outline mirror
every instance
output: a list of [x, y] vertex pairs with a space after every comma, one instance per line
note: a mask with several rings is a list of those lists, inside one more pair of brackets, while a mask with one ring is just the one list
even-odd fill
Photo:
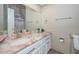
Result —
[[30, 31], [36, 31], [38, 29], [36, 28], [41, 28], [42, 27], [41, 24], [42, 24], [41, 17], [42, 19], [40, 12], [38, 12], [32, 9], [33, 8], [26, 7], [26, 29], [28, 29]]
[[[30, 31], [34, 31], [38, 28], [42, 28], [41, 23], [42, 25], [42, 22], [41, 17], [42, 19], [40, 12], [35, 11], [32, 9], [21, 4], [1, 4], [0, 7], [1, 8], [0, 11], [0, 33], [8, 33], [10, 31], [15, 32], [17, 32], [15, 33], [20, 32], [24, 29], [26, 29]], [[11, 18], [12, 21], [10, 22], [8, 22]], [[9, 13], [12, 13], [12, 15], [9, 15]], [[9, 7], [10, 10], [8, 10]], [[13, 12], [10, 11], [11, 9], [12, 11]], [[13, 27], [11, 28], [8, 27]], [[10, 16], [10, 19], [9, 18]]]
[[25, 29], [25, 13], [26, 9], [24, 5], [20, 4], [0, 4], [0, 33], [6, 33], [15, 32], [19, 32], [24, 29]]

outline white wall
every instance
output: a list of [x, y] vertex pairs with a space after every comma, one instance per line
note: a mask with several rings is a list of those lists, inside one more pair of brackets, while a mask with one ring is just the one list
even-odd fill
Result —
[[24, 5], [38, 12], [40, 12], [40, 6], [39, 6], [35, 4], [26, 4]]
[[[49, 31], [53, 33], [52, 48], [58, 51], [65, 53], [70, 53], [70, 38], [69, 34], [70, 34], [74, 33], [79, 32], [79, 5], [74, 4], [76, 5], [70, 5], [66, 4], [68, 5], [63, 4], [65, 5], [61, 4], [60, 5], [56, 4], [58, 5], [49, 5], [43, 8], [42, 11], [42, 26], [46, 29], [44, 30]], [[65, 41], [64, 43], [60, 43], [59, 40], [60, 37], [62, 37], [66, 40]], [[62, 18], [66, 18], [67, 17], [72, 17], [72, 19], [57, 20], [55, 19]]]

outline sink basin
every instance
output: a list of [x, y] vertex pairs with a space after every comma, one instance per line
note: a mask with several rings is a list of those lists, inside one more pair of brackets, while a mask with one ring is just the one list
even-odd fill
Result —
[[14, 46], [25, 45], [29, 45], [36, 41], [40, 40], [43, 36], [41, 34], [35, 33], [35, 34], [24, 36], [20, 38], [16, 39], [10, 39], [10, 37], [7, 38], [0, 47], [3, 46], [1, 47], [10, 46]]
[[41, 34], [36, 33], [32, 34], [34, 40], [39, 40], [43, 37], [42, 34]]
[[31, 43], [41, 39], [42, 37], [42, 35], [38, 34], [35, 34], [31, 35], [24, 37], [14, 40], [10, 41], [10, 45], [13, 46], [21, 45], [26, 43], [27, 44], [31, 44]]
[[26, 43], [26, 44], [30, 41], [32, 40], [30, 39], [26, 37], [27, 38], [22, 38], [11, 40], [7, 40], [6, 42], [11, 46], [16, 46], [21, 45]]
[[27, 39], [19, 39], [13, 42], [11, 42], [11, 46], [21, 45], [25, 43], [26, 43]]
[[73, 36], [72, 34], [73, 40], [74, 48], [78, 50], [79, 50], [79, 34], [74, 34]]

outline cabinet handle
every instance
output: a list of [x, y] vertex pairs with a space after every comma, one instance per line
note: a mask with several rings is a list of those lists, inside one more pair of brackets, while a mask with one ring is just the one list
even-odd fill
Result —
[[28, 54], [29, 54], [36, 49], [34, 47], [32, 50], [27, 53]]

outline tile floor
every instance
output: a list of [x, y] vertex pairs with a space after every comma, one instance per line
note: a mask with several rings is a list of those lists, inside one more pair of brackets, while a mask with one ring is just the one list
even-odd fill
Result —
[[50, 49], [48, 53], [49, 54], [64, 54], [53, 49]]

